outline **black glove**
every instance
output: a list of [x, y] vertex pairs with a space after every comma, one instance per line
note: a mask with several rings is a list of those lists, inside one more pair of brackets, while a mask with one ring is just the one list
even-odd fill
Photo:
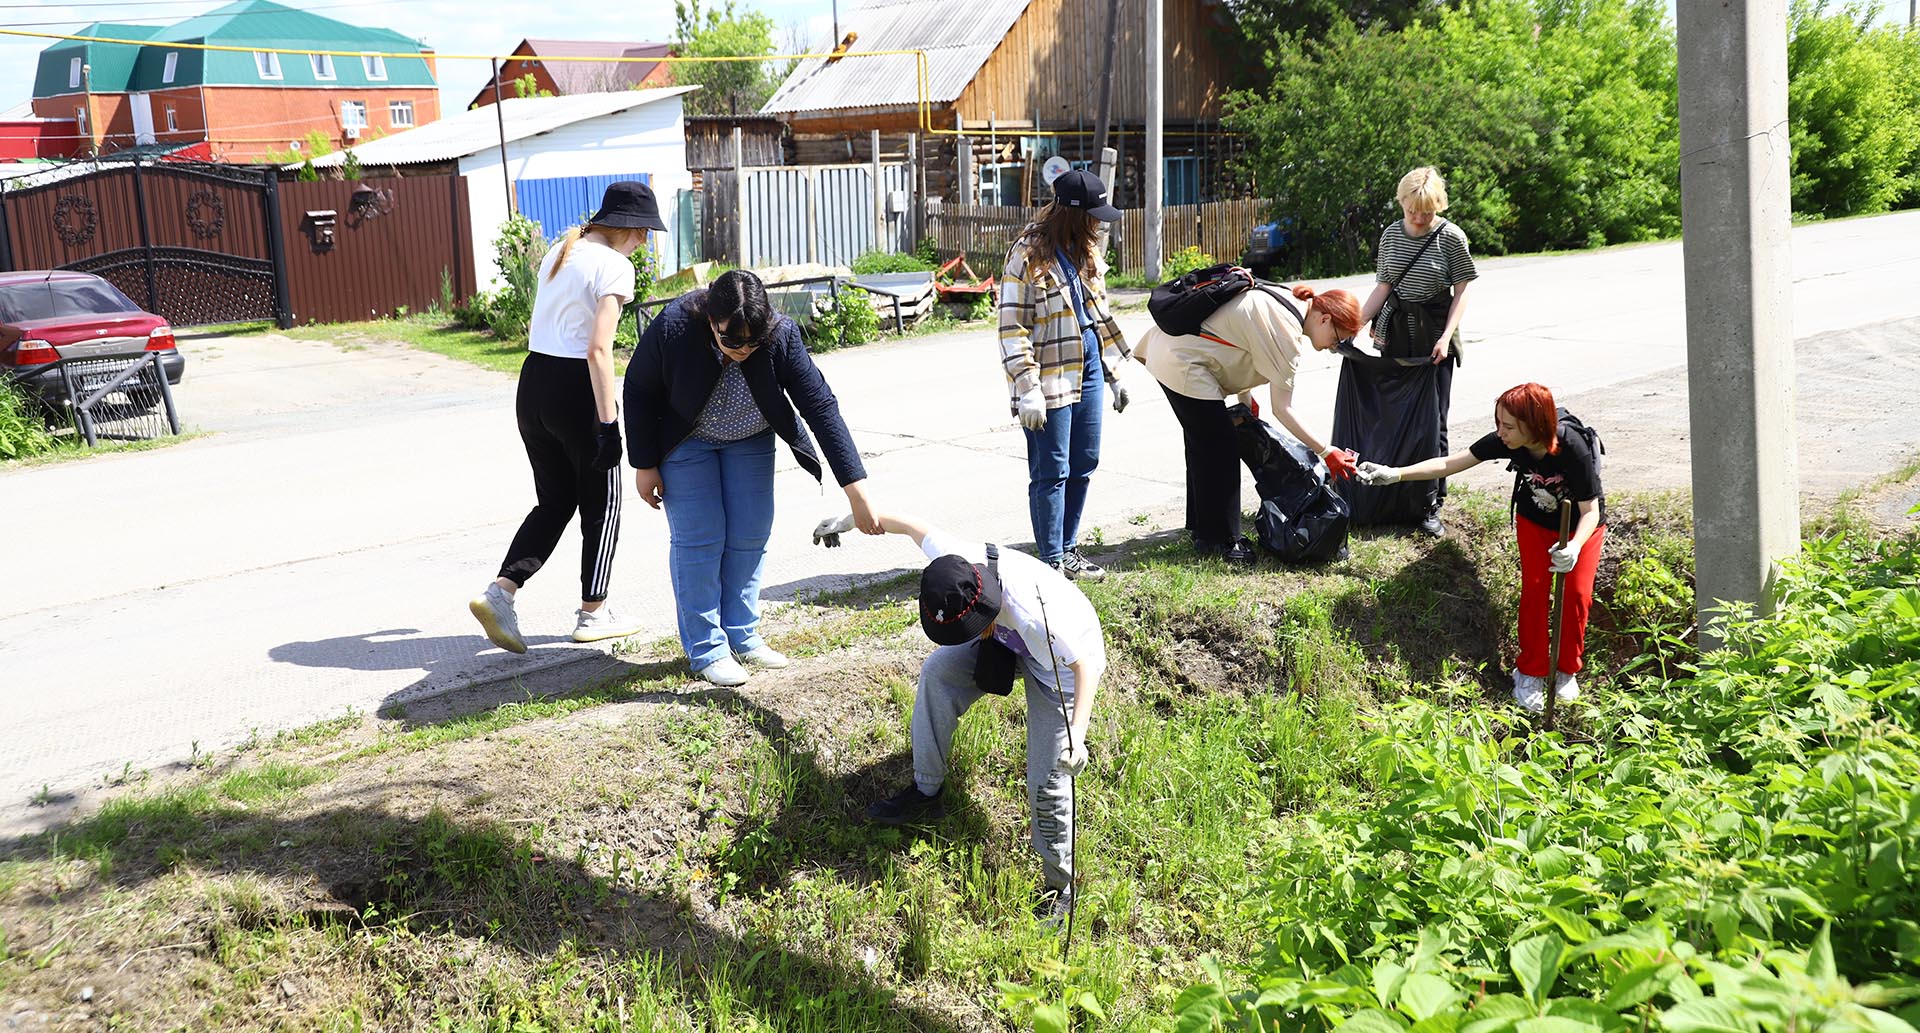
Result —
[[591, 465], [594, 469], [602, 471], [612, 470], [620, 465], [623, 454], [619, 423], [616, 421], [597, 425], [597, 449]]

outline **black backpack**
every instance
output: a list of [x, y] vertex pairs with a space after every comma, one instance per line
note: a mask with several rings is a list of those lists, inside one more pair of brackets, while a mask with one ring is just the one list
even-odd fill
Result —
[[1299, 309], [1282, 293], [1242, 272], [1236, 272], [1230, 264], [1222, 263], [1194, 271], [1156, 286], [1150, 293], [1148, 309], [1156, 325], [1166, 333], [1183, 336], [1200, 336], [1230, 347], [1239, 347], [1233, 343], [1203, 331], [1203, 323], [1225, 304], [1252, 287], [1258, 287], [1281, 301], [1298, 321], [1303, 319]]

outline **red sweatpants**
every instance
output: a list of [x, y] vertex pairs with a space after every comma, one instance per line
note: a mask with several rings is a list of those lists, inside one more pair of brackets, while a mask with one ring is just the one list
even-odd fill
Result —
[[[1553, 589], [1548, 551], [1558, 540], [1558, 533], [1521, 517], [1515, 520], [1521, 563], [1521, 598], [1518, 622], [1519, 654], [1516, 665], [1520, 673], [1545, 678], [1550, 664], [1550, 623]], [[1605, 530], [1604, 524], [1588, 539], [1572, 570], [1565, 577], [1559, 670], [1574, 675], [1582, 670], [1584, 639]]]

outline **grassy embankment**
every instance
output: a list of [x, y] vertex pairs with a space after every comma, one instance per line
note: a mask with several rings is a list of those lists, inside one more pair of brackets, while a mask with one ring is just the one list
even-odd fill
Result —
[[[88, 821], [15, 845], [0, 861], [0, 995], [53, 1015], [85, 1014], [140, 1029], [630, 1029], [958, 1030], [1052, 1023], [1064, 1004], [1084, 1027], [1166, 1028], [1187, 986], [1212, 981], [1205, 956], [1234, 968], [1268, 963], [1279, 916], [1266, 874], [1324, 823], [1390, 805], [1399, 787], [1372, 763], [1381, 735], [1407, 732], [1398, 708], [1416, 704], [1524, 742], [1524, 725], [1503, 702], [1514, 582], [1503, 497], [1460, 492], [1449, 539], [1355, 538], [1351, 560], [1312, 571], [1227, 572], [1157, 535], [1129, 542], [1110, 583], [1089, 590], [1106, 622], [1114, 666], [1093, 726], [1094, 767], [1080, 784], [1082, 908], [1071, 958], [1028, 916], [1038, 867], [1027, 847], [1021, 700], [986, 700], [964, 725], [954, 750], [958, 810], [933, 831], [906, 835], [861, 824], [859, 808], [907, 777], [906, 722], [922, 642], [909, 605], [881, 593], [790, 610], [772, 639], [802, 663], [733, 692], [693, 685], [663, 644], [634, 651], [606, 678], [557, 698], [464, 701], [429, 712], [351, 716], [202, 762], [207, 769], [113, 801]], [[1690, 552], [1683, 499], [1618, 499], [1583, 703], [1569, 713], [1568, 740], [1599, 741], [1591, 716], [1628, 700], [1617, 672], [1672, 673], [1685, 658]]]

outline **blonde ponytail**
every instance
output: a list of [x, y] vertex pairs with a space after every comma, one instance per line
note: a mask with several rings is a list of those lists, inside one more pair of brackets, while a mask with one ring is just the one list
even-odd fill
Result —
[[573, 247], [583, 234], [585, 226], [576, 226], [569, 229], [564, 235], [559, 246], [559, 252], [553, 265], [548, 271], [547, 278], [550, 282], [553, 277], [565, 264]]

